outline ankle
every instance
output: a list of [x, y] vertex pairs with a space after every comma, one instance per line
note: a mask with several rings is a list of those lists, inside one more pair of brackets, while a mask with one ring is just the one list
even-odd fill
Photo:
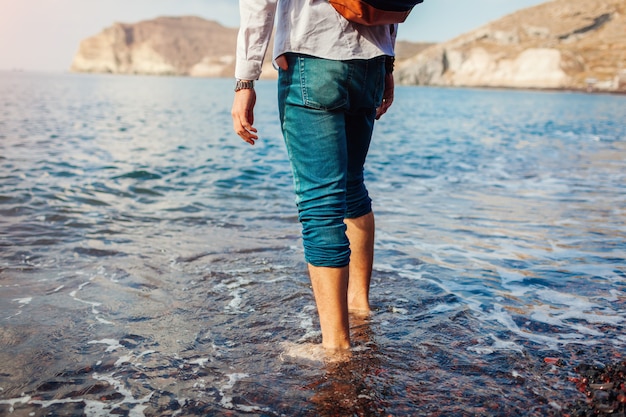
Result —
[[369, 288], [364, 286], [363, 284], [359, 284], [359, 279], [350, 274], [347, 295], [347, 304], [349, 309], [362, 310], [369, 310]]
[[369, 314], [371, 310], [367, 297], [352, 297], [348, 296], [348, 310], [350, 313], [361, 314]]
[[351, 346], [349, 337], [336, 337], [332, 338], [323, 338], [322, 347], [328, 352], [336, 352], [349, 350]]
[[369, 306], [361, 307], [362, 306], [357, 307], [349, 306], [348, 311], [350, 316], [351, 316], [358, 319], [364, 319], [370, 316], [372, 312]]

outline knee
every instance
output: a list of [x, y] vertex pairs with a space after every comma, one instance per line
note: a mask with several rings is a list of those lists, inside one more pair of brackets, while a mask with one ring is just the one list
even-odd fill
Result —
[[346, 212], [345, 217], [351, 219], [360, 217], [372, 212], [372, 201], [365, 186], [361, 180], [360, 182], [348, 183], [346, 197]]
[[306, 261], [313, 266], [328, 267], [342, 267], [348, 265], [350, 260], [350, 247], [346, 232], [346, 227], [343, 214], [332, 216], [301, 216], [303, 241]]
[[349, 264], [350, 260], [350, 247], [349, 242], [345, 233], [346, 228], [344, 223], [343, 226], [339, 226], [318, 228], [304, 233], [303, 236], [305, 259], [309, 264], [319, 267], [343, 267]]

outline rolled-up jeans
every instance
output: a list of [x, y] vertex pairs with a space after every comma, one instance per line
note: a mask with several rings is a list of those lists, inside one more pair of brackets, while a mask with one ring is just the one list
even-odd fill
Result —
[[286, 55], [289, 70], [279, 70], [278, 98], [281, 126], [292, 169], [297, 206], [302, 229], [305, 259], [310, 265], [325, 267], [343, 267], [350, 263], [350, 246], [346, 233], [345, 218], [357, 218], [372, 212], [371, 201], [364, 183], [364, 165], [370, 144], [375, 119], [376, 109], [382, 101], [385, 69], [383, 56], [367, 60], [337, 61], [290, 53]]

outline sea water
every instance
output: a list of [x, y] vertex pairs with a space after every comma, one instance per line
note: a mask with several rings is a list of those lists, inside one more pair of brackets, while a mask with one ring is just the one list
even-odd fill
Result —
[[278, 123], [275, 81], [258, 82], [255, 122], [261, 138], [253, 148], [234, 135], [230, 115], [232, 80], [99, 75], [18, 73], [0, 73], [0, 414], [20, 416], [193, 416], [222, 415], [277, 416], [381, 416], [562, 415], [584, 397], [574, 383], [578, 364], [604, 365], [625, 360], [626, 341], [626, 97], [563, 92], [397, 87], [393, 108], [377, 123], [365, 174], [377, 220], [376, 255], [371, 297], [373, 313], [368, 319], [351, 318], [353, 350], [351, 360], [331, 363], [308, 348], [320, 341], [316, 311], [304, 263], [289, 166]]

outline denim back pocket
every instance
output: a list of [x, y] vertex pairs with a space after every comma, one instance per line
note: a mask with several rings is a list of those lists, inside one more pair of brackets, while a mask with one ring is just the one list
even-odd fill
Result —
[[335, 110], [349, 106], [349, 97], [348, 88], [352, 74], [352, 66], [345, 62], [333, 60], [322, 59], [306, 56], [297, 56], [294, 69], [299, 77], [302, 101], [303, 105], [310, 108], [322, 110]]

